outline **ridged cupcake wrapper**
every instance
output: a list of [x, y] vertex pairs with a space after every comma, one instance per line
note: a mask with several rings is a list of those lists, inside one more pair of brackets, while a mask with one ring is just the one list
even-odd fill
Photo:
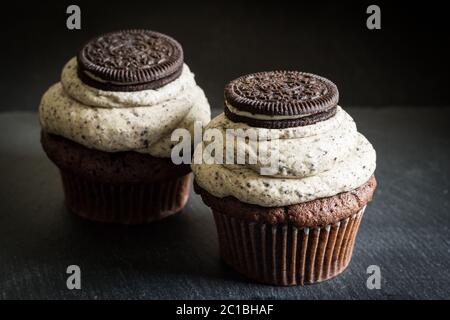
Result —
[[168, 180], [149, 183], [118, 184], [104, 183], [93, 181], [67, 171], [61, 170], [61, 173], [65, 196], [65, 199], [68, 209], [77, 215], [87, 219], [105, 223], [132, 224], [141, 224], [162, 219], [181, 210], [186, 204], [189, 194], [191, 174]]
[[360, 211], [353, 215], [332, 225], [312, 228], [299, 228], [290, 224], [282, 225], [276, 225], [264, 224], [239, 220], [222, 213], [213, 211], [218, 232], [221, 255], [225, 262], [237, 271], [250, 278], [260, 282], [282, 286], [312, 284], [332, 278], [342, 272], [348, 265], [351, 259], [354, 244], [357, 233], [365, 208], [364, 206]]

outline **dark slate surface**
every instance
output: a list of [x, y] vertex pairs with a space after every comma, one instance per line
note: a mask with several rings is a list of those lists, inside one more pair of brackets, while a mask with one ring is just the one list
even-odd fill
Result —
[[[352, 262], [344, 274], [330, 281], [313, 286], [280, 288], [249, 282], [226, 267], [219, 259], [215, 228], [209, 209], [193, 194], [184, 212], [159, 223], [138, 227], [107, 226], [86, 222], [67, 213], [63, 205], [63, 194], [57, 170], [45, 156], [39, 145], [39, 127], [36, 113], [0, 113], [0, 198], [0, 298], [133, 299], [277, 298], [281, 299], [434, 298], [450, 298], [450, 288], [449, 192], [450, 186], [450, 109], [423, 108], [419, 109], [392, 108], [380, 109], [349, 109], [361, 131], [372, 141], [378, 153], [377, 177], [379, 185], [374, 202], [368, 208], [359, 233]], [[82, 291], [69, 291], [66, 287], [66, 267], [72, 264], [80, 265], [82, 272]], [[368, 290], [366, 286], [366, 268], [372, 264], [381, 266], [382, 286], [380, 290]]]

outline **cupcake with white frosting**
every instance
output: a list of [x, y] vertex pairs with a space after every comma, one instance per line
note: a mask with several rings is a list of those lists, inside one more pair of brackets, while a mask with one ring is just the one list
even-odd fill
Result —
[[[237, 271], [257, 281], [279, 285], [311, 284], [334, 277], [345, 269], [350, 261], [358, 228], [367, 203], [371, 201], [376, 185], [374, 174], [376, 163], [376, 153], [369, 141], [358, 132], [354, 120], [338, 104], [338, 89], [331, 81], [315, 75], [291, 71], [265, 72], [243, 76], [229, 83], [225, 89], [225, 112], [211, 121], [205, 130], [216, 129], [225, 137], [248, 142], [239, 144], [235, 142], [231, 151], [224, 146], [223, 155], [234, 156], [240, 153], [247, 156], [242, 163], [217, 162], [217, 152], [211, 156], [204, 152], [209, 146], [206, 142], [196, 148], [196, 154], [203, 152], [204, 163], [192, 163], [196, 190], [213, 212], [217, 227], [222, 258]], [[266, 162], [249, 160], [251, 155], [258, 155], [268, 150], [277, 155], [272, 162], [270, 175], [263, 170], [268, 166]], [[256, 132], [258, 140], [251, 143], [254, 138], [248, 131]], [[258, 137], [271, 137], [264, 140]]]
[[210, 108], [202, 89], [196, 84], [193, 74], [183, 60], [183, 49], [174, 39], [159, 33], [143, 30], [127, 30], [99, 36], [85, 45], [77, 56], [69, 61], [63, 69], [60, 82], [50, 87], [42, 98], [39, 113], [42, 130], [42, 144], [48, 156], [59, 168], [62, 176], [68, 210], [86, 218], [102, 222], [132, 224], [137, 224], [158, 220], [181, 210], [187, 201], [190, 183], [190, 168], [186, 165], [174, 165], [171, 160], [171, 149], [175, 143], [171, 141], [171, 133], [179, 127], [192, 131], [195, 120], [206, 124], [210, 119]]

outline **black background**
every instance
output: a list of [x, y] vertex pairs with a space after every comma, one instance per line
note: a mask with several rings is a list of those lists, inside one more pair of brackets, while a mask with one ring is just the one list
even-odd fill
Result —
[[[277, 69], [295, 69], [320, 74], [334, 81], [339, 86], [342, 106], [448, 106], [449, 32], [445, 7], [441, 2], [429, 2], [395, 1], [395, 5], [391, 2], [307, 1], [179, 1], [123, 1], [54, 1], [16, 2], [4, 7], [2, 18], [1, 38], [3, 43], [1, 51], [2, 71], [0, 77], [2, 96], [0, 110], [36, 110], [42, 94], [50, 84], [57, 82], [63, 65], [90, 38], [104, 32], [126, 28], [147, 28], [169, 34], [181, 42], [184, 48], [186, 60], [196, 74], [198, 83], [204, 88], [213, 108], [221, 108], [223, 86], [228, 81], [245, 73]], [[69, 4], [79, 4], [82, 12], [82, 30], [69, 31], [66, 27], [66, 9]], [[378, 4], [381, 8], [382, 30], [368, 30], [366, 26], [366, 7], [371, 4]]]
[[[138, 1], [123, 0], [116, 2], [45, 1], [2, 3], [1, 36], [0, 111], [37, 111], [40, 98], [49, 85], [58, 81], [62, 67], [86, 41], [98, 34], [124, 28], [147, 28], [169, 34], [183, 44], [187, 63], [196, 74], [197, 81], [205, 90], [215, 115], [221, 110], [224, 83], [242, 74], [271, 69], [296, 69], [320, 74], [333, 80], [340, 89], [341, 103], [356, 121], [359, 129], [377, 149], [377, 189], [374, 202], [370, 204], [359, 233], [351, 265], [342, 275], [332, 280], [316, 286], [280, 288], [253, 283], [238, 275], [221, 262], [214, 223], [209, 210], [193, 192], [183, 212], [157, 223], [131, 228], [90, 223], [68, 214], [63, 202], [64, 197], [58, 170], [44, 154], [39, 142], [40, 128], [36, 112], [0, 112], [0, 299], [262, 299], [431, 299], [448, 298], [450, 285], [449, 225], [450, 199], [450, 110], [448, 102], [449, 30], [446, 7], [439, 2], [343, 2], [260, 1], [256, 2]], [[66, 7], [73, 3], [80, 4], [82, 12], [82, 31], [66, 30]], [[82, 269], [82, 291], [68, 291], [66, 285], [66, 267], [77, 263]], [[382, 30], [369, 31], [366, 27], [366, 7], [374, 3], [380, 5], [382, 12]], [[382, 290], [366, 289], [367, 265], [379, 265], [382, 271]]]

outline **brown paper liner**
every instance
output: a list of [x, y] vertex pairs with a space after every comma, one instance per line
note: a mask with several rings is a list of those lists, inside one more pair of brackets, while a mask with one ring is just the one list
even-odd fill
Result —
[[65, 201], [68, 209], [77, 215], [87, 219], [105, 223], [132, 224], [141, 224], [162, 219], [181, 210], [186, 204], [189, 194], [191, 174], [162, 181], [126, 184], [120, 184], [104, 183], [90, 180], [82, 176], [74, 174], [68, 171], [60, 170], [65, 194]]
[[364, 206], [360, 211], [353, 215], [332, 225], [313, 228], [298, 228], [291, 224], [277, 225], [264, 224], [235, 219], [219, 212], [213, 211], [219, 237], [219, 244], [222, 257], [224, 261], [237, 271], [250, 278], [263, 283], [286, 286], [293, 285], [300, 285], [317, 283], [334, 277], [343, 271], [348, 265], [351, 259], [354, 244], [357, 233], [365, 208]]

